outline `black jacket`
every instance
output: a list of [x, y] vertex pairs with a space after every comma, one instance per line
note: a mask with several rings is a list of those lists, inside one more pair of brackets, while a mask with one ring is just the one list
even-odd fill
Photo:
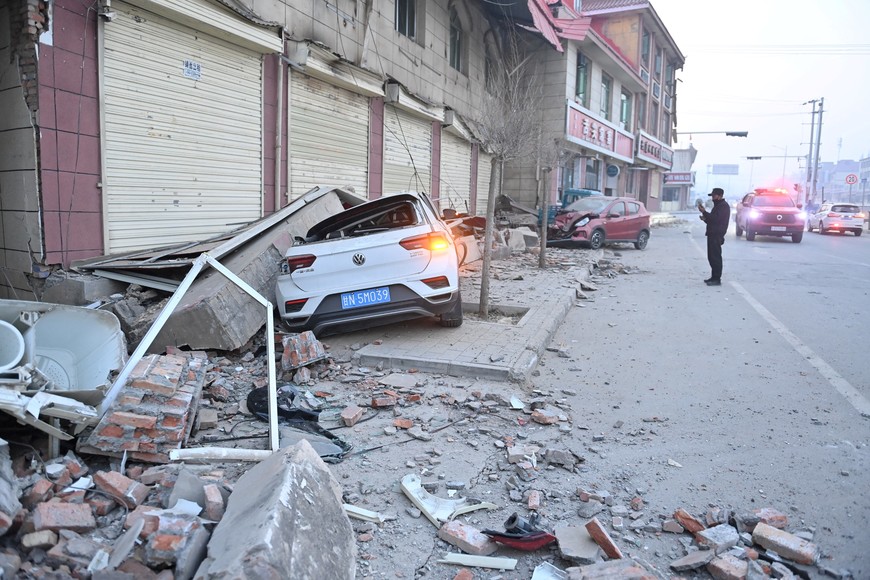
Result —
[[714, 201], [713, 209], [709, 212], [705, 212], [704, 216], [706, 224], [706, 236], [712, 236], [724, 238], [728, 228], [731, 214], [730, 207], [728, 203], [723, 199]]

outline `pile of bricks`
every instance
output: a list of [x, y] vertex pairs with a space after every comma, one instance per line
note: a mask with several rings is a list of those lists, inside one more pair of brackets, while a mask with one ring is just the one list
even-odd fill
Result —
[[78, 452], [119, 456], [126, 451], [128, 457], [145, 462], [164, 463], [169, 461], [169, 451], [183, 447], [189, 437], [204, 380], [207, 357], [204, 352], [180, 352], [161, 356], [155, 355], [144, 356], [133, 370], [126, 386], [119, 394], [114, 403], [87, 439], [79, 438]]

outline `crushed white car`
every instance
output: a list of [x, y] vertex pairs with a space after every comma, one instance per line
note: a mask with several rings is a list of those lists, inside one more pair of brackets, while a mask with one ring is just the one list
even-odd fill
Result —
[[423, 193], [408, 192], [390, 195], [353, 207], [317, 223], [287, 251], [276, 285], [276, 300], [283, 323], [291, 331], [313, 330], [317, 335], [345, 332], [421, 317], [438, 317], [443, 327], [459, 327], [462, 322], [462, 305], [459, 287], [458, 261], [453, 238], [448, 227], [439, 217], [430, 199]]

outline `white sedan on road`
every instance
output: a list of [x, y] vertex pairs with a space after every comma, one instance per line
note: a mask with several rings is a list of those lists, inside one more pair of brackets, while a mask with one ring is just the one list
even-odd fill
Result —
[[853, 232], [855, 236], [860, 236], [864, 227], [864, 215], [857, 204], [839, 203], [823, 203], [816, 212], [808, 217], [806, 230], [810, 232], [816, 230], [821, 234], [835, 231], [842, 233], [849, 231]]
[[424, 316], [438, 316], [443, 327], [459, 327], [462, 322], [462, 306], [459, 285], [458, 260], [452, 235], [425, 194], [411, 192], [389, 195], [348, 209], [316, 224], [287, 251], [276, 285], [276, 297], [280, 315], [288, 329], [294, 331], [313, 330], [317, 335], [351, 331]]

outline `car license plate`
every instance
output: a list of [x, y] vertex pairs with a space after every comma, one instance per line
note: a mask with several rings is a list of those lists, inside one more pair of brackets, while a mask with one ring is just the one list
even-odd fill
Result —
[[340, 294], [342, 309], [349, 309], [362, 307], [376, 304], [389, 303], [391, 299], [389, 286], [346, 293]]
[[787, 228], [784, 226], [771, 226], [771, 231], [779, 232], [786, 231]]

